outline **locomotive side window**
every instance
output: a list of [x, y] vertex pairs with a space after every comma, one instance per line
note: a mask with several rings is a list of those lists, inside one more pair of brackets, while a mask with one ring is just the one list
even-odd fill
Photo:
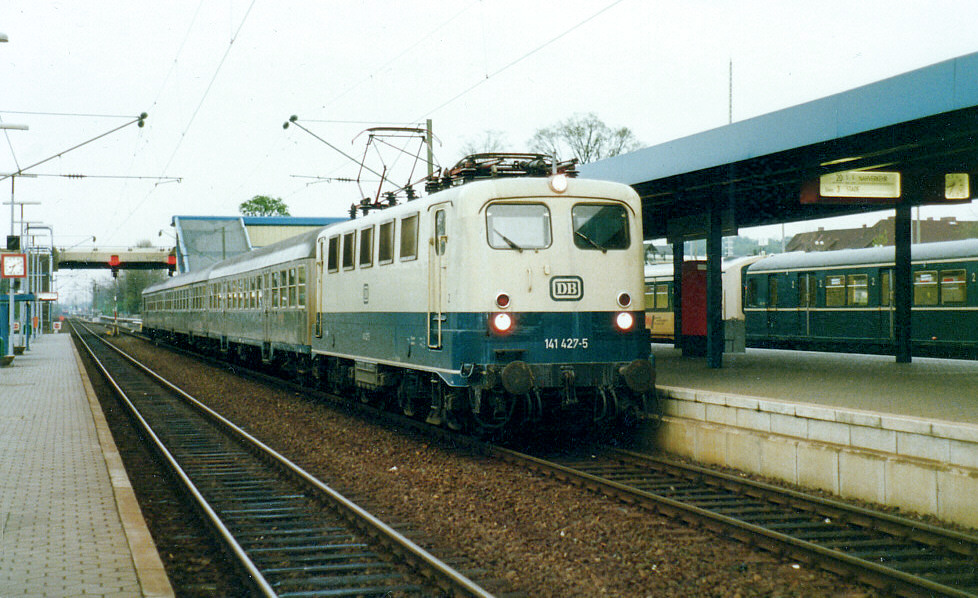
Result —
[[966, 302], [966, 271], [962, 269], [958, 270], [942, 270], [940, 274], [940, 292], [942, 304], [954, 304]]
[[524, 249], [542, 249], [551, 246], [550, 211], [545, 204], [494, 204], [489, 206], [486, 211], [488, 244], [495, 249], [514, 249], [520, 251]]
[[603, 205], [579, 204], [572, 207], [573, 233], [575, 246], [582, 249], [606, 251], [610, 249], [627, 249], [630, 244], [628, 228], [628, 217], [626, 211], [622, 206], [614, 205]]
[[914, 274], [913, 284], [914, 292], [914, 305], [938, 305], [938, 280], [936, 271], [919, 271]]
[[392, 263], [394, 256], [394, 221], [383, 223], [379, 226], [378, 245], [378, 262], [382, 265]]
[[864, 306], [868, 305], [868, 276], [864, 274], [859, 275], [847, 275], [847, 304], [851, 306]]
[[417, 214], [412, 215], [401, 219], [400, 259], [403, 261], [408, 260], [412, 260], [417, 258], [418, 235], [418, 220], [419, 218]]
[[354, 254], [355, 232], [352, 231], [343, 235], [343, 244], [342, 265], [344, 270], [351, 270], [354, 266]]
[[327, 261], [327, 268], [328, 272], [337, 272], [339, 267], [339, 248], [340, 236], [333, 236], [328, 240]]
[[373, 227], [365, 228], [360, 230], [359, 268], [367, 268], [372, 266], [373, 254], [372, 247], [373, 249]]
[[830, 275], [826, 277], [825, 290], [825, 295], [826, 307], [833, 307], [844, 306], [846, 298], [845, 287], [845, 277], [841, 275]]

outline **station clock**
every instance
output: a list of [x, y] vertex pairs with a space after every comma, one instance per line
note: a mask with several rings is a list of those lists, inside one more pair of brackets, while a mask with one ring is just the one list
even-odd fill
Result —
[[26, 254], [2, 254], [0, 257], [0, 275], [5, 278], [21, 278], [26, 277]]

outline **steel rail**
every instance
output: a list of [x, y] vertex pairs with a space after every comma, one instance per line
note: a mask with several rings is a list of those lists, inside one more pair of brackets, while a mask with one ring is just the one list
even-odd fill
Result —
[[493, 595], [458, 571], [430, 553], [298, 466], [279, 453], [202, 403], [111, 343], [106, 343], [107, 346], [169, 390], [175, 393], [209, 419], [217, 423], [250, 449], [255, 454], [274, 463], [302, 482], [314, 488], [329, 500], [329, 504], [336, 507], [348, 522], [378, 541], [400, 557], [409, 562], [412, 568], [452, 595], [479, 598], [493, 598]]
[[94, 362], [137, 422], [142, 431], [151, 442], [154, 450], [163, 457], [170, 469], [194, 500], [196, 506], [204, 515], [211, 526], [224, 542], [236, 561], [237, 565], [246, 572], [253, 586], [265, 597], [276, 598], [277, 594], [245, 551], [231, 533], [200, 491], [128, 397], [109, 370], [97, 356], [88, 342], [78, 333], [74, 322], [70, 322], [76, 338], [81, 342]]
[[[802, 539], [680, 500], [643, 490], [631, 484], [615, 481], [599, 475], [593, 475], [577, 468], [499, 447], [492, 447], [491, 454], [508, 461], [528, 466], [532, 469], [589, 489], [681, 519], [694, 525], [703, 526], [723, 534], [732, 536], [751, 545], [759, 546], [782, 556], [789, 556], [804, 562], [813, 563], [844, 576], [857, 576], [860, 580], [889, 592], [895, 592], [905, 596], [942, 595], [957, 598], [975, 598], [976, 594], [860, 558]], [[887, 515], [879, 519], [891, 529], [899, 518]], [[723, 482], [729, 484], [738, 479], [729, 476]], [[957, 537], [956, 532], [949, 532], [946, 537]], [[864, 510], [859, 515], [865, 517], [871, 512]], [[886, 528], [875, 530], [888, 533]], [[962, 538], [971, 538], [962, 533]]]

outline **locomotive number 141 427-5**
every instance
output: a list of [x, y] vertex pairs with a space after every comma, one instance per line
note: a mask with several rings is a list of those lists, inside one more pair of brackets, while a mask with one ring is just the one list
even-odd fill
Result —
[[585, 338], [545, 338], [544, 340], [546, 349], [588, 349], [588, 338], [584, 337]]

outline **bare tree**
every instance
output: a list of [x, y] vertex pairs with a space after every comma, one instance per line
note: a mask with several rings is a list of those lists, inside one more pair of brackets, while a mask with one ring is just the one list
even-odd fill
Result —
[[461, 147], [462, 156], [467, 156], [472, 154], [501, 152], [506, 150], [507, 142], [504, 133], [497, 130], [485, 130], [481, 136], [466, 138]]
[[532, 151], [558, 156], [558, 159], [577, 158], [582, 164], [618, 155], [639, 148], [641, 144], [630, 129], [626, 127], [611, 129], [593, 113], [575, 115], [552, 126], [538, 129], [529, 142]]

